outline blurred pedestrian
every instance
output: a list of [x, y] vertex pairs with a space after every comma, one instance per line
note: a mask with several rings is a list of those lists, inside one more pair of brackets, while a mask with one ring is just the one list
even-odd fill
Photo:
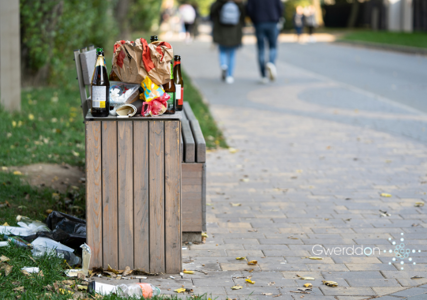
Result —
[[305, 11], [305, 23], [308, 29], [309, 37], [309, 41], [311, 42], [315, 42], [315, 39], [313, 35], [314, 31], [314, 30], [317, 26], [316, 18], [316, 14], [315, 7], [311, 5], [312, 6], [308, 6]]
[[298, 42], [300, 41], [300, 37], [303, 32], [304, 20], [304, 10], [302, 6], [298, 6], [296, 7], [296, 11], [294, 14], [293, 19], [293, 23], [296, 33]]
[[185, 39], [188, 44], [192, 41], [192, 35], [193, 27], [196, 17], [196, 12], [193, 6], [187, 1], [179, 7], [179, 12], [180, 12], [185, 29]]
[[[251, 19], [255, 27], [257, 40], [258, 55], [258, 59], [261, 75], [261, 83], [268, 83], [267, 72], [270, 80], [275, 80], [277, 73], [275, 62], [277, 54], [278, 24], [283, 14], [283, 5], [281, 0], [248, 0], [246, 8], [247, 14]], [[267, 63], [265, 57], [265, 40], [267, 40], [269, 47], [269, 59]]]
[[213, 23], [213, 39], [214, 43], [219, 45], [220, 59], [220, 65], [222, 73], [222, 80], [229, 84], [233, 84], [234, 80], [233, 74], [234, 73], [236, 50], [241, 46], [242, 42], [245, 13], [243, 4], [241, 0], [216, 0], [211, 7], [210, 16]]

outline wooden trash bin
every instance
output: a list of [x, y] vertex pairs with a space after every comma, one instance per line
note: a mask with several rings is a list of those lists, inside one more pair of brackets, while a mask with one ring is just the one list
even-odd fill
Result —
[[182, 270], [181, 241], [181, 183], [182, 165], [180, 141], [181, 133], [180, 113], [167, 117], [118, 119], [113, 117], [93, 119], [86, 117], [86, 174], [87, 243], [92, 249], [91, 267], [110, 266], [116, 269], [123, 269], [127, 266], [153, 273], [177, 273]]

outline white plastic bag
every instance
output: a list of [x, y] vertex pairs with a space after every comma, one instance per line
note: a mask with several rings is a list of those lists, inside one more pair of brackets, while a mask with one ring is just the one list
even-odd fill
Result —
[[70, 252], [74, 252], [74, 249], [73, 249], [51, 239], [43, 237], [39, 237], [31, 243], [34, 246], [32, 247], [40, 246], [38, 247], [43, 247], [47, 249], [51, 249], [54, 250], [54, 249], [67, 251]]

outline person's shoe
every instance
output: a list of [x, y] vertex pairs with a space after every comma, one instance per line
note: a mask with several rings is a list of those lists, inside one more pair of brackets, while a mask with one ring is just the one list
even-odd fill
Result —
[[269, 81], [267, 77], [262, 77], [260, 81], [260, 84], [268, 84]]
[[225, 65], [224, 64], [221, 68], [222, 72], [221, 75], [222, 81], [225, 81], [226, 80], [228, 67]]
[[277, 76], [277, 72], [276, 68], [274, 64], [269, 62], [269, 63], [266, 64], [266, 69], [268, 73], [269, 78], [272, 82], [273, 81], [275, 80]]
[[227, 76], [226, 79], [226, 83], [229, 84], [233, 84], [234, 82], [234, 78], [230, 76]]

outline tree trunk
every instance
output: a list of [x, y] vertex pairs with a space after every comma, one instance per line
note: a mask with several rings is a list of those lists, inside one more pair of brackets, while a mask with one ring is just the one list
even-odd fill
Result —
[[321, 7], [320, 0], [313, 0], [313, 5], [315, 9], [316, 13], [316, 21], [318, 26], [322, 26], [324, 25], [322, 9]]
[[348, 28], [354, 28], [354, 27], [356, 23], [359, 10], [359, 1], [357, 0], [353, 0], [350, 14], [347, 25]]
[[118, 0], [114, 10], [114, 16], [117, 21], [119, 28], [119, 39], [122, 40], [129, 40], [130, 38], [130, 29], [129, 14], [128, 16], [130, 6], [132, 0]]

